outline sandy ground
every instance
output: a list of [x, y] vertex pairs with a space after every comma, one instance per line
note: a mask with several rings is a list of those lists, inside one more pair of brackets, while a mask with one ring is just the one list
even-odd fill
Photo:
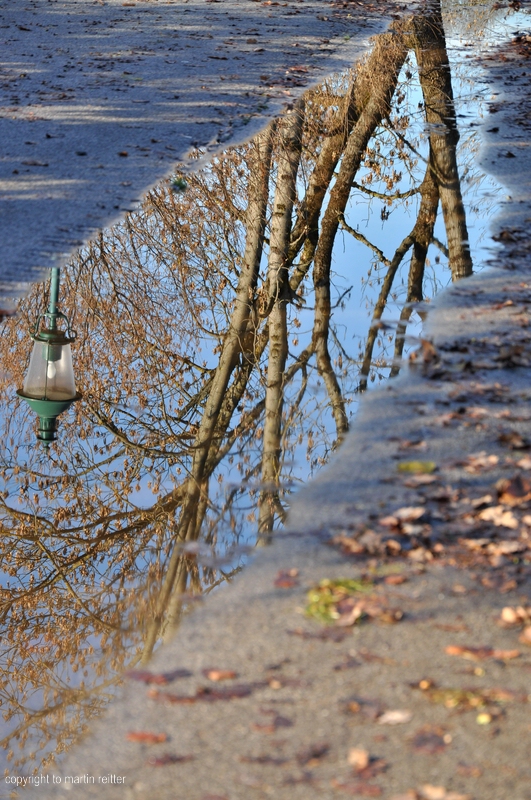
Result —
[[0, 307], [11, 308], [10, 296], [23, 289], [23, 282], [42, 279], [46, 268], [61, 265], [74, 249], [138, 204], [143, 193], [197, 146], [214, 153], [223, 143], [241, 141], [259, 129], [310, 84], [334, 70], [349, 66], [365, 47], [368, 36], [386, 26], [393, 15], [408, 6], [408, 2], [333, 2], [329, 0], [291, 0], [287, 2], [248, 0], [102, 0], [22, 1], [0, 3], [0, 237], [2, 256], [0, 271]]

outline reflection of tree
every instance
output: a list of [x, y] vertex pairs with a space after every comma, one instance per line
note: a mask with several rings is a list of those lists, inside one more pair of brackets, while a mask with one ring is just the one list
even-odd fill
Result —
[[[185, 593], [205, 591], [231, 575], [235, 560], [225, 570], [198, 546], [197, 540], [216, 551], [240, 537], [252, 522], [262, 542], [283, 517], [290, 458], [305, 447], [311, 467], [324, 460], [348, 429], [348, 410], [359, 384], [359, 368], [342, 346], [335, 322], [336, 305], [347, 302], [334, 286], [334, 256], [339, 230], [350, 233], [383, 269], [360, 373], [363, 388], [375, 359], [380, 321], [406, 254], [410, 252], [407, 304], [422, 299], [424, 271], [440, 198], [443, 209], [453, 278], [468, 273], [471, 268], [456, 165], [457, 133], [440, 16], [435, 10], [429, 20], [407, 20], [376, 39], [372, 53], [343, 80], [329, 80], [251, 142], [214, 160], [208, 169], [188, 178], [188, 191], [178, 195], [165, 185], [151, 191], [140, 211], [90, 245], [69, 267], [67, 293], [79, 334], [76, 367], [86, 400], [83, 414], [76, 408], [78, 427], [63, 425], [61, 444], [47, 464], [30, 444], [31, 435], [21, 409], [5, 418], [1, 547], [5, 577], [1, 606], [4, 625], [4, 701], [10, 705], [15, 735], [45, 752], [54, 736], [66, 747], [76, 727], [101, 704], [82, 681], [96, 684], [102, 697], [125, 663], [148, 658], [157, 642], [179, 622]], [[354, 193], [383, 202], [386, 210], [418, 197], [415, 221], [390, 259], [355, 227], [351, 203]], [[430, 153], [424, 175], [418, 176], [419, 155], [409, 137], [410, 117], [404, 70], [412, 51], [416, 51], [428, 123]], [[4, 323], [3, 361], [15, 384], [22, 381], [16, 350], [21, 324]], [[404, 306], [396, 347], [399, 355], [412, 305]], [[37, 291], [24, 305], [22, 315], [31, 319], [40, 304]], [[401, 187], [401, 171], [412, 173], [412, 187]], [[322, 383], [323, 397], [312, 389]], [[436, 55], [423, 52], [427, 42]]]

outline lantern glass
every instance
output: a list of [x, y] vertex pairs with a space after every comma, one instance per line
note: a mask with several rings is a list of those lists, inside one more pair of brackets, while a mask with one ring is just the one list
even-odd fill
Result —
[[32, 398], [50, 400], [67, 400], [76, 398], [76, 389], [73, 369], [70, 343], [60, 343], [40, 340], [36, 338], [23, 390], [24, 395]]

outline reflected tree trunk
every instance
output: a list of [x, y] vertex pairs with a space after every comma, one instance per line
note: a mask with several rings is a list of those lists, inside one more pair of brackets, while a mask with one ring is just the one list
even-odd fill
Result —
[[287, 306], [290, 290], [287, 267], [294, 204], [297, 194], [297, 176], [301, 152], [304, 103], [299, 102], [292, 114], [285, 118], [280, 130], [276, 182], [271, 223], [270, 246], [266, 286], [268, 303], [271, 309], [269, 315], [269, 346], [266, 385], [262, 465], [262, 477], [263, 489], [261, 493], [259, 513], [259, 537], [273, 530], [275, 507], [279, 505], [278, 488], [282, 427], [283, 385], [288, 350], [287, 341]]
[[407, 326], [413, 310], [413, 304], [421, 302], [423, 298], [423, 284], [428, 248], [432, 242], [439, 202], [439, 188], [433, 171], [429, 164], [420, 191], [421, 200], [417, 222], [413, 231], [414, 240], [412, 256], [409, 271], [406, 301], [400, 315], [400, 319], [395, 336], [395, 346], [393, 364], [390, 374], [391, 378], [398, 374], [404, 346]]
[[440, 2], [433, 0], [428, 4], [428, 12], [414, 17], [412, 21], [415, 49], [424, 101], [426, 118], [429, 128], [430, 152], [430, 164], [437, 180], [447, 236], [451, 273], [454, 281], [471, 275], [473, 270], [464, 206], [461, 191], [456, 152], [459, 135], [457, 127], [450, 68], [441, 13]]

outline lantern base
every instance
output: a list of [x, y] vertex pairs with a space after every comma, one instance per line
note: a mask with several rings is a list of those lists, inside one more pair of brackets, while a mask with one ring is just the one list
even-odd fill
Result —
[[78, 392], [74, 397], [63, 400], [58, 400], [40, 399], [28, 396], [18, 389], [17, 395], [26, 401], [30, 407], [38, 416], [38, 426], [37, 439], [43, 442], [45, 447], [48, 448], [51, 441], [54, 441], [57, 437], [57, 417], [71, 406], [75, 402], [81, 399], [82, 395]]

